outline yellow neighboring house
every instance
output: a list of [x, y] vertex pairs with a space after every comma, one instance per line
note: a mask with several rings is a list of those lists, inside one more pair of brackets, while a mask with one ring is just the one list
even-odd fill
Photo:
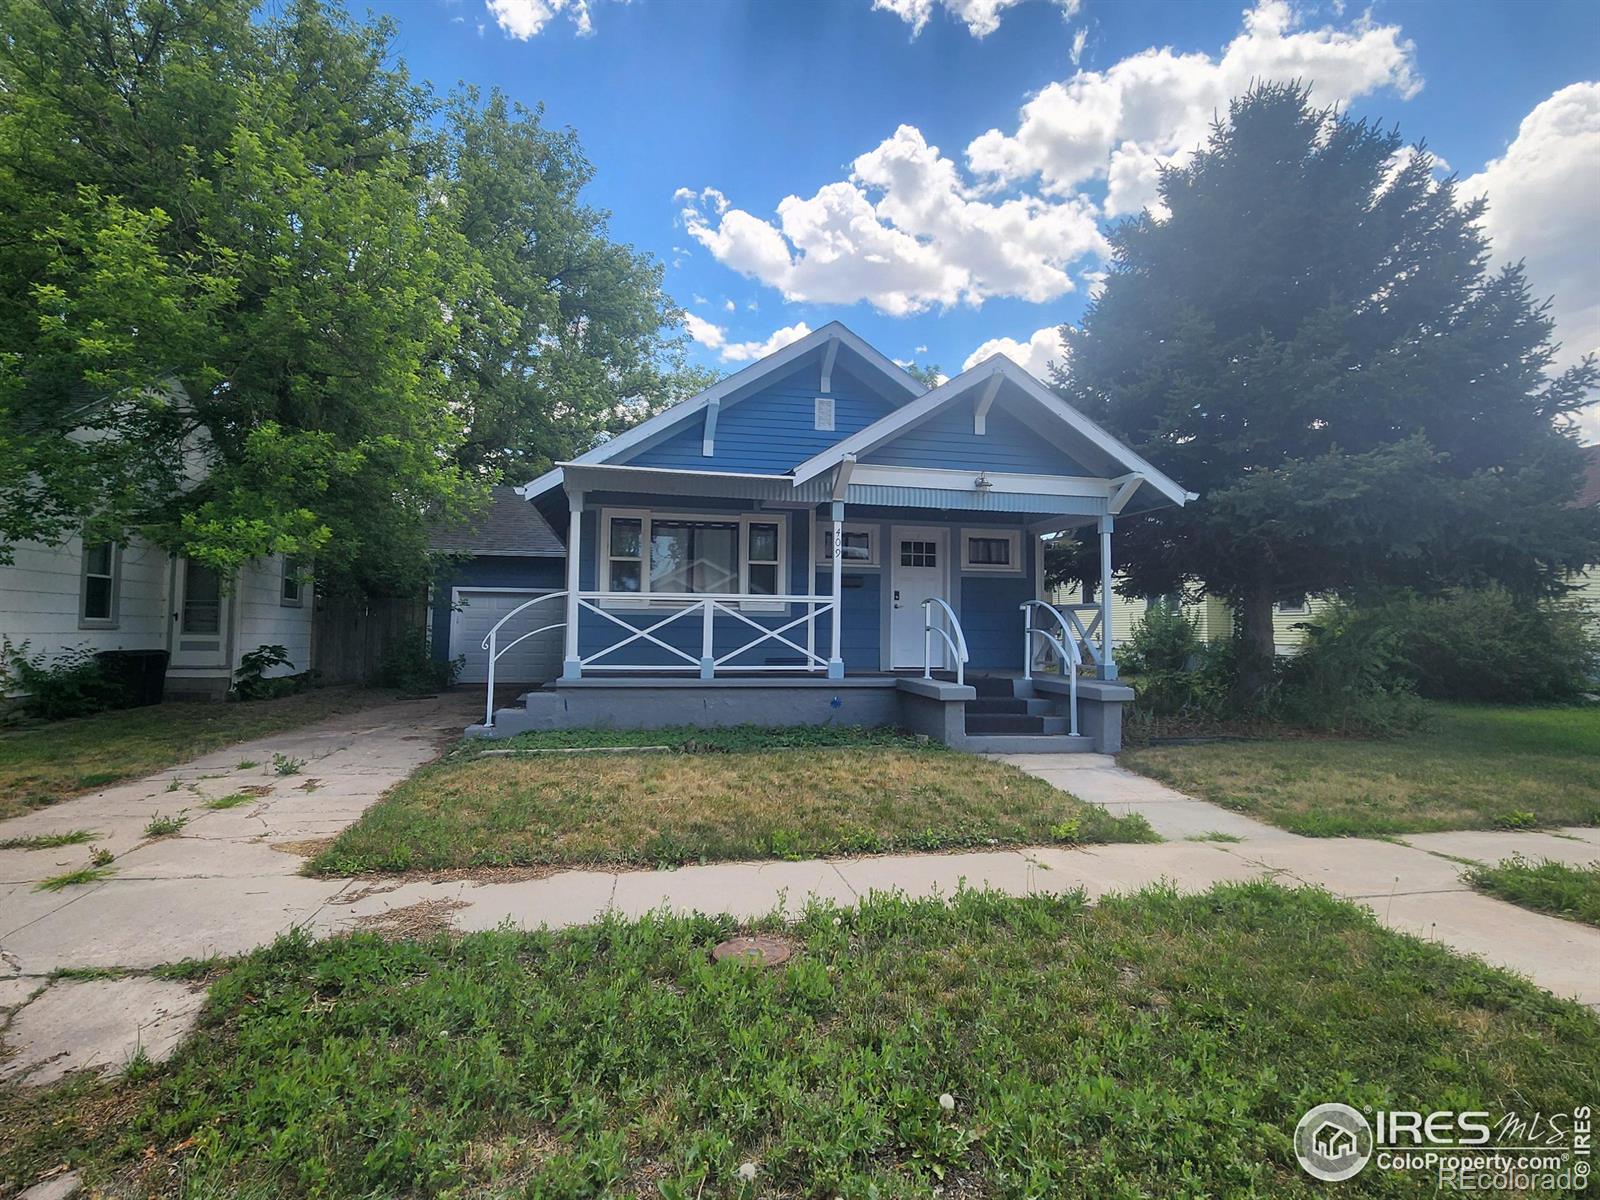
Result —
[[[1325, 612], [1332, 601], [1319, 597], [1306, 597], [1295, 603], [1283, 603], [1274, 607], [1275, 644], [1278, 654], [1296, 653], [1305, 639], [1305, 631], [1297, 627]], [[1233, 628], [1231, 609], [1222, 599], [1208, 596], [1197, 603], [1182, 604], [1182, 614], [1195, 622], [1201, 641], [1210, 642], [1229, 636]], [[1112, 610], [1113, 642], [1119, 645], [1129, 636], [1134, 625], [1149, 607], [1150, 598], [1130, 599], [1118, 593], [1113, 598]], [[1600, 506], [1600, 445], [1585, 447], [1587, 455], [1585, 483], [1577, 501], [1578, 506]], [[1577, 590], [1570, 597], [1586, 606], [1600, 623], [1600, 565], [1576, 577]], [[1072, 603], [1077, 599], [1068, 589], [1058, 588], [1053, 603]]]
[[[1307, 597], [1297, 602], [1281, 603], [1274, 608], [1274, 631], [1277, 654], [1294, 654], [1303, 642], [1306, 633], [1297, 627], [1326, 610], [1330, 602], [1323, 598]], [[1207, 643], [1231, 636], [1233, 625], [1231, 610], [1224, 600], [1208, 596], [1196, 603], [1184, 603], [1181, 607], [1183, 615], [1195, 623], [1200, 639]], [[1130, 599], [1118, 593], [1113, 596], [1112, 613], [1113, 643], [1119, 645], [1127, 639], [1136, 623], [1148, 609], [1151, 598]], [[1053, 603], [1075, 603], [1076, 597], [1067, 589], [1057, 589]]]

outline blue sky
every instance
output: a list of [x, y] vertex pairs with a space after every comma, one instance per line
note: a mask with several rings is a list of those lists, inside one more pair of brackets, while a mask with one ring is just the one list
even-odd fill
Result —
[[545, 107], [551, 124], [574, 126], [598, 172], [587, 197], [612, 212], [612, 233], [663, 260], [669, 292], [692, 316], [693, 360], [727, 370], [826, 320], [840, 318], [892, 356], [958, 370], [980, 347], [1004, 349], [1040, 372], [1056, 348], [1051, 328], [1080, 316], [1101, 261], [1105, 224], [1151, 200], [1154, 163], [1179, 158], [1199, 140], [1212, 110], [1255, 76], [1306, 78], [1322, 97], [1423, 139], [1474, 192], [1488, 192], [1497, 255], [1527, 258], [1536, 292], [1556, 295], [1558, 326], [1570, 356], [1600, 347], [1600, 7], [1591, 2], [1300, 4], [1263, 0], [1256, 6], [1117, 0], [384, 0], [371, 6], [399, 21], [399, 50], [416, 74], [443, 88], [463, 79]]

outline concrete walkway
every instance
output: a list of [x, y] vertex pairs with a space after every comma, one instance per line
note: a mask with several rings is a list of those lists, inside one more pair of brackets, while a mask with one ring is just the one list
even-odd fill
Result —
[[[306, 856], [427, 759], [472, 716], [472, 697], [449, 698], [381, 707], [220, 752], [146, 780], [72, 800], [0, 825], [0, 838], [89, 827], [116, 857], [111, 878], [57, 893], [35, 891], [36, 881], [87, 863], [86, 845], [51, 851], [0, 851], [0, 1032], [12, 1053], [0, 1061], [0, 1078], [44, 1083], [76, 1068], [121, 1064], [137, 1048], [158, 1059], [180, 1042], [203, 1002], [201, 990], [138, 973], [165, 962], [245, 952], [298, 925], [322, 935], [365, 925], [410, 930], [579, 925], [612, 910], [633, 916], [661, 908], [725, 912], [742, 919], [801, 907], [811, 896], [851, 904], [876, 890], [948, 895], [963, 884], [1019, 894], [1083, 889], [1091, 898], [1166, 881], [1187, 889], [1263, 877], [1317, 885], [1369, 907], [1387, 924], [1521, 972], [1557, 994], [1600, 1005], [1600, 930], [1523, 910], [1465, 889], [1455, 857], [1493, 862], [1515, 853], [1579, 863], [1600, 859], [1600, 832], [1425, 834], [1404, 845], [1356, 839], [1305, 839], [1167, 789], [1098, 755], [1006, 755], [999, 758], [1115, 813], [1143, 813], [1166, 843], [711, 865], [666, 872], [566, 871], [535, 879], [415, 881], [320, 880], [297, 875]], [[180, 836], [151, 841], [142, 832], [152, 815], [181, 813], [190, 818]], [[204, 801], [248, 788], [262, 789], [249, 803], [222, 810], [204, 809]], [[52, 978], [52, 971], [113, 968], [135, 972], [111, 978]], [[270, 769], [274, 753], [307, 760], [300, 773], [280, 778]]]

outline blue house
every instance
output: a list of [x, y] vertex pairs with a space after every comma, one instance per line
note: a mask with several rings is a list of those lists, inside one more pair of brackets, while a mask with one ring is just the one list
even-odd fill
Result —
[[[560, 674], [510, 708], [487, 706], [482, 736], [564, 726], [835, 722], [902, 725], [971, 749], [1114, 749], [1121, 705], [1132, 693], [1116, 684], [1106, 617], [1116, 517], [1193, 498], [1186, 491], [1001, 354], [930, 390], [845, 327], [831, 323], [519, 489], [566, 543], [564, 585], [513, 607], [483, 641], [491, 697], [496, 664], [530, 638], [560, 639]], [[1044, 600], [1043, 539], [1070, 530], [1099, 537], [1104, 575], [1099, 605], [1052, 606]]]

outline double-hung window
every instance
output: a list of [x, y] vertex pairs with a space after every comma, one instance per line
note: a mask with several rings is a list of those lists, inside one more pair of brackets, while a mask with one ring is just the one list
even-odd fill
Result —
[[118, 624], [118, 587], [119, 547], [112, 541], [85, 542], [83, 550], [80, 597], [80, 628], [116, 628]]
[[602, 521], [603, 569], [600, 590], [638, 596], [640, 603], [663, 605], [688, 603], [691, 597], [702, 595], [781, 595], [784, 591], [788, 518], [774, 515], [739, 515], [658, 514], [632, 511], [606, 511]]

